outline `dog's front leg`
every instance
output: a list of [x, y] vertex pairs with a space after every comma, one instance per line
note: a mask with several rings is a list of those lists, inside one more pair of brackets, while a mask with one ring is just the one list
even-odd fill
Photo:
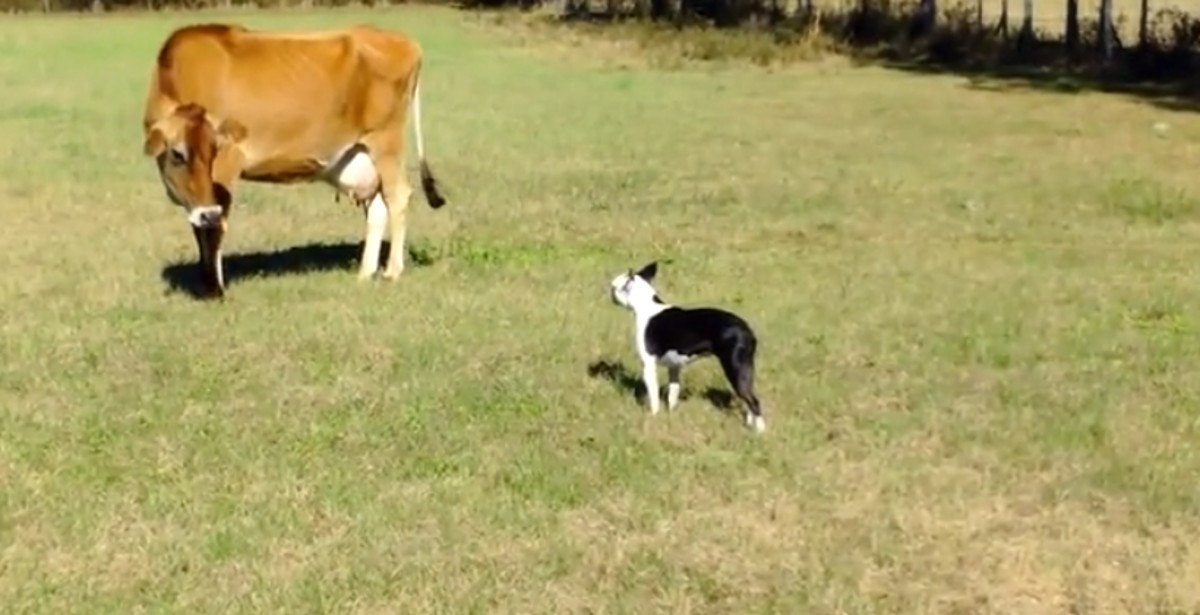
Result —
[[659, 390], [657, 378], [657, 367], [654, 361], [643, 361], [643, 379], [650, 407], [651, 414], [654, 415], [658, 413], [660, 409]]

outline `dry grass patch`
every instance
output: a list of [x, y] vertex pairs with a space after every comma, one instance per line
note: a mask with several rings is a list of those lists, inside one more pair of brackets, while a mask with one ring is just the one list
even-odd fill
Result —
[[816, 26], [782, 33], [744, 29], [720, 29], [696, 26], [683, 29], [636, 20], [594, 23], [586, 22], [558, 22], [557, 6], [531, 10], [501, 9], [472, 14], [468, 22], [480, 29], [480, 33], [539, 57], [558, 59], [582, 60], [601, 68], [625, 69], [646, 68], [668, 70], [684, 68], [752, 65], [772, 69], [781, 69], [798, 62], [839, 65], [845, 62], [832, 54], [838, 46]]

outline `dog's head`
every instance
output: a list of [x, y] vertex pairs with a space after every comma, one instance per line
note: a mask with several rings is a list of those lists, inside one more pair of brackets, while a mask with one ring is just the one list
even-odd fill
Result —
[[632, 269], [613, 278], [610, 285], [611, 300], [617, 305], [631, 309], [637, 304], [653, 299], [656, 294], [651, 282], [657, 272], [657, 260], [646, 265], [636, 272]]

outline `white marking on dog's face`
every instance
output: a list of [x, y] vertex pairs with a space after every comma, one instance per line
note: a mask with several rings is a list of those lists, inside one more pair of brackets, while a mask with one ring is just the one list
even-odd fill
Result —
[[636, 311], [653, 303], [656, 292], [651, 284], [639, 275], [631, 272], [627, 272], [614, 277], [610, 284], [610, 292], [613, 303]]
[[630, 298], [630, 287], [634, 279], [628, 274], [621, 274], [612, 279], [610, 286], [610, 292], [613, 302], [617, 305], [624, 307], [631, 307]]

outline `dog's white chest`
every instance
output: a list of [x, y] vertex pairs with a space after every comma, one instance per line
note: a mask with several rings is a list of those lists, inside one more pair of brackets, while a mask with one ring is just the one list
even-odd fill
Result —
[[666, 365], [673, 367], [681, 367], [693, 361], [696, 357], [692, 355], [687, 355], [679, 353], [673, 350], [669, 350], [661, 356], [659, 360]]

